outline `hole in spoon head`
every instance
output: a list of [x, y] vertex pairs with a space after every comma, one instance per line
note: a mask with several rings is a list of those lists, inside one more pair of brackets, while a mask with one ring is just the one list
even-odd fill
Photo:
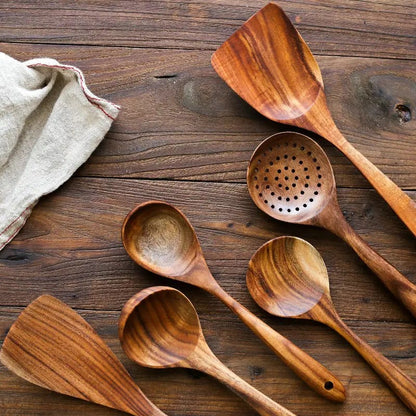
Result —
[[[271, 216], [282, 221], [298, 223], [307, 222], [319, 213], [328, 202], [335, 185], [331, 166], [324, 152], [313, 140], [302, 134], [291, 132], [285, 132], [276, 134], [268, 138], [257, 148], [252, 157], [248, 171], [247, 180], [250, 195], [258, 207]], [[271, 159], [273, 160], [273, 171], [278, 173], [273, 180], [269, 177], [267, 181], [261, 182], [254, 180], [255, 173], [254, 169], [258, 167], [260, 172], [265, 172]], [[267, 149], [270, 159], [264, 161], [258, 166], [255, 161], [262, 159], [263, 147]], [[281, 156], [281, 160], [277, 160], [279, 143], [285, 149], [285, 153]], [[264, 203], [266, 194], [268, 203]], [[271, 209], [271, 204], [275, 205], [275, 209]], [[263, 198], [258, 197], [263, 192]], [[257, 184], [259, 188], [255, 194]]]

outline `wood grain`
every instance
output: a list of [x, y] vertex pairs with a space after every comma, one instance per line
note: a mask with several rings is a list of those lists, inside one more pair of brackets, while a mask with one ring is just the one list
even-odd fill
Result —
[[328, 273], [324, 262], [318, 251], [308, 242], [299, 238], [283, 236], [269, 241], [260, 248], [251, 258], [247, 275], [247, 286], [254, 300], [263, 308], [269, 312], [280, 317], [290, 317], [298, 319], [310, 319], [327, 325], [335, 330], [349, 342], [378, 374], [405, 405], [414, 413], [416, 412], [416, 383], [399, 368], [360, 338], [342, 321], [333, 305], [330, 294]]
[[[116, 334], [119, 311], [128, 298], [147, 286], [171, 284], [183, 291], [196, 306], [208, 344], [227, 366], [262, 392], [299, 415], [333, 415], [404, 416], [410, 414], [353, 349], [336, 334], [319, 324], [278, 320], [259, 309], [249, 295], [244, 283], [248, 262], [257, 247], [277, 235], [298, 235], [313, 243], [323, 255], [331, 277], [331, 290], [334, 303], [347, 324], [360, 336], [404, 370], [411, 378], [416, 378], [415, 324], [410, 315], [399, 305], [345, 243], [323, 230], [280, 223], [261, 213], [250, 200], [244, 183], [247, 164], [253, 150], [264, 138], [287, 127], [268, 121], [249, 107], [222, 82], [210, 65], [211, 53], [250, 16], [266, 4], [257, 0], [172, 1], [94, 0], [42, 2], [38, 0], [6, 0], [0, 3], [1, 50], [22, 61], [45, 55], [82, 68], [91, 91], [122, 105], [120, 116], [101, 145], [74, 178], [49, 197], [42, 198], [19, 236], [0, 253], [0, 344], [23, 307], [43, 293], [51, 293], [75, 308], [98, 331], [146, 394], [159, 407], [172, 416], [249, 416], [255, 414], [238, 398], [214, 380], [191, 370], [156, 370], [140, 368], [124, 355]], [[410, 2], [381, 0], [315, 2], [309, 0], [279, 1], [314, 53], [322, 71], [329, 107], [338, 127], [358, 149], [411, 196], [416, 199], [416, 140], [415, 6]], [[123, 218], [135, 204], [155, 198], [166, 200], [183, 210], [195, 226], [210, 269], [226, 291], [270, 325], [334, 372], [348, 388], [349, 396], [344, 404], [331, 403], [314, 393], [239, 321], [221, 302], [198, 289], [157, 277], [136, 266], [126, 255], [119, 236]], [[415, 240], [347, 159], [331, 145], [315, 137], [334, 165], [341, 208], [352, 226], [379, 252], [415, 283]], [[0, 414], [7, 416], [68, 416], [119, 415], [123, 413], [41, 389], [18, 378], [0, 366]]]
[[[182, 209], [195, 227], [211, 272], [231, 295], [247, 306], [247, 291], [243, 284], [248, 262], [253, 252], [266, 241], [279, 235], [297, 235], [313, 243], [324, 256], [332, 279], [336, 282], [333, 294], [345, 316], [358, 320], [363, 314], [371, 321], [411, 321], [411, 317], [402, 310], [351, 249], [335, 236], [312, 227], [296, 226], [276, 221], [261, 213], [252, 202], [244, 185], [194, 182], [73, 178], [55, 193], [41, 200], [22, 231], [9, 246], [0, 252], [0, 280], [1, 306], [26, 305], [34, 297], [46, 292], [78, 308], [113, 310], [120, 310], [127, 297], [132, 296], [142, 284], [152, 285], [168, 280], [155, 277], [135, 265], [123, 248], [120, 233], [124, 218], [135, 205], [150, 199], [165, 200]], [[414, 259], [415, 241], [396, 218], [385, 211], [374, 192], [366, 190], [338, 189], [340, 205], [352, 226], [388, 260], [392, 262], [411, 279], [415, 282]]]
[[301, 128], [314, 132], [334, 145], [355, 165], [415, 236], [416, 236], [416, 202], [409, 198], [397, 185], [362, 154], [345, 138], [337, 127], [328, 108], [321, 71], [310, 49], [278, 3], [270, 2], [248, 20], [214, 52], [211, 62], [217, 73], [234, 91], [254, 108], [266, 117], [274, 121]]
[[[104, 96], [122, 106], [122, 110], [107, 137], [89, 160], [77, 173], [83, 176], [152, 178], [245, 182], [245, 171], [252, 152], [263, 139], [277, 131], [288, 130], [286, 126], [269, 121], [248, 106], [220, 79], [210, 65], [211, 52], [175, 50], [138, 50], [114, 47], [110, 48], [17, 44], [2, 44], [1, 50], [22, 61], [37, 56], [51, 56], [63, 62], [79, 66], [85, 73], [87, 82], [94, 93]], [[317, 57], [322, 70], [329, 107], [339, 128], [356, 147], [387, 175], [403, 188], [416, 189], [416, 173], [414, 167], [416, 148], [413, 144], [416, 138], [416, 117], [403, 121], [395, 106], [405, 103], [413, 115], [416, 114], [416, 76], [412, 64], [407, 61], [342, 57]], [[370, 187], [368, 183], [348, 160], [330, 144], [315, 137], [327, 153], [334, 167], [337, 183], [340, 187]], [[116, 71], [113, 62], [120, 62]]]
[[[203, 330], [208, 343], [220, 359], [235, 372], [261, 391], [297, 414], [318, 414], [324, 409], [330, 416], [358, 414], [397, 416], [407, 416], [409, 413], [352, 348], [339, 336], [322, 325], [279, 319], [259, 310], [256, 313], [331, 368], [348, 387], [348, 400], [343, 404], [329, 403], [326, 399], [321, 398], [300, 380], [264, 346], [253, 336], [247, 328], [223, 308], [221, 312], [215, 311], [220, 303], [185, 285], [181, 289], [192, 300], [199, 313]], [[118, 311], [101, 311], [79, 310], [80, 314], [93, 326], [118, 357], [136, 382], [151, 400], [169, 415], [178, 415], [192, 416], [196, 414], [206, 416], [218, 415], [218, 407], [211, 406], [214, 399], [225, 416], [241, 415], [251, 416], [255, 414], [239, 399], [213, 379], [188, 370], [157, 370], [140, 367], [127, 358], [120, 345], [117, 334]], [[123, 415], [123, 413], [85, 403], [79, 400], [59, 396], [21, 380], [1, 367], [0, 372], [0, 382], [2, 389], [0, 404], [8, 416], [59, 414], [66, 413], [71, 415]], [[415, 378], [414, 341], [416, 335], [414, 324], [396, 323], [390, 327], [387, 335], [387, 322], [364, 322], [347, 319], [347, 323], [373, 346], [383, 352], [411, 376]], [[1, 334], [10, 326], [22, 308], [1, 307], [0, 312], [0, 328]], [[134, 289], [146, 288], [149, 284], [143, 282]], [[230, 345], [234, 345], [238, 337], [238, 347], [230, 349]], [[134, 295], [134, 290], [126, 295]]]
[[[249, 17], [266, 4], [263, 0], [255, 0], [247, 4], [237, 0], [215, 0], [208, 2], [182, 1], [142, 1], [126, 0], [115, 2], [107, 0], [98, 2], [91, 0], [78, 2], [61, 0], [47, 3], [37, 0], [4, 0], [0, 6], [2, 20], [0, 38], [12, 42], [21, 42], [67, 44], [111, 45], [147, 48], [164, 48], [215, 49]], [[414, 24], [416, 9], [412, 2], [401, 0], [395, 2], [368, 0], [358, 2], [351, 0], [341, 2], [321, 2], [280, 0], [280, 4], [296, 24], [315, 53], [336, 55], [363, 56], [415, 59], [414, 43], [416, 36]]]
[[[116, 330], [118, 312], [126, 300], [140, 289], [156, 284], [172, 284], [184, 291], [197, 307], [208, 342], [221, 359], [237, 373], [265, 393], [295, 413], [320, 412], [323, 407], [328, 414], [347, 415], [354, 413], [405, 415], [406, 411], [344, 343], [324, 329], [301, 324], [297, 325], [271, 318], [256, 308], [243, 283], [248, 261], [255, 250], [263, 243], [277, 235], [294, 233], [312, 242], [324, 256], [330, 273], [334, 302], [347, 322], [375, 347], [392, 359], [411, 376], [415, 377], [414, 325], [411, 318], [373, 277], [346, 245], [326, 232], [316, 233], [314, 228], [290, 226], [270, 219], [259, 212], [250, 199], [244, 185], [190, 182], [73, 178], [53, 195], [43, 198], [16, 239], [0, 253], [0, 282], [1, 304], [11, 305], [1, 309], [2, 322], [0, 332], [5, 334], [18, 312], [12, 305], [25, 305], [41, 293], [51, 293], [63, 299], [71, 306], [96, 311], [81, 311], [116, 352], [145, 393], [168, 414], [215, 415], [219, 408], [208, 405], [214, 396], [226, 415], [251, 413], [213, 382], [184, 372], [156, 374], [149, 370], [143, 372], [130, 365], [120, 352]], [[349, 396], [345, 406], [329, 405], [296, 377], [235, 317], [218, 301], [196, 289], [157, 277], [135, 266], [124, 251], [119, 234], [123, 218], [134, 205], [149, 198], [166, 199], [183, 209], [195, 226], [210, 268], [226, 290], [263, 319], [332, 370], [348, 388]], [[352, 224], [388, 258], [392, 258], [398, 266], [413, 278], [414, 241], [394, 216], [386, 216], [374, 193], [365, 190], [339, 189], [340, 199]], [[7, 371], [0, 371], [1, 382], [8, 386], [0, 400], [11, 415], [41, 414], [40, 403], [45, 400], [50, 411], [95, 414], [89, 407], [66, 400], [62, 401], [16, 380]], [[194, 396], [178, 394], [177, 384]], [[230, 348], [237, 338], [239, 348]], [[383, 228], [376, 226], [383, 219]]]
[[[223, 290], [212, 275], [209, 270], [196, 234], [192, 225], [184, 214], [174, 206], [164, 202], [152, 201], [148, 201], [136, 207], [127, 215], [122, 227], [122, 240], [128, 254], [138, 265], [154, 273], [174, 280], [191, 284], [212, 294], [222, 301], [233, 312], [288, 366], [313, 389], [328, 399], [341, 402], [345, 400], [345, 388], [331, 372], [295, 345], [268, 326]], [[141, 295], [132, 303], [141, 301]]]
[[157, 368], [165, 368], [180, 367], [198, 370], [215, 378], [222, 383], [248, 403], [258, 414], [265, 416], [294, 416], [292, 412], [278, 404], [243, 380], [224, 365], [211, 351], [203, 335], [198, 315], [190, 300], [181, 291], [165, 286], [153, 286], [140, 292], [128, 300], [122, 310], [119, 323], [119, 337], [125, 352], [135, 362], [146, 367]]
[[10, 329], [0, 351], [0, 362], [19, 377], [41, 387], [66, 395], [123, 411], [135, 416], [167, 416], [150, 402], [131, 378], [112, 352], [87, 322], [68, 306], [52, 296], [44, 295], [31, 302], [19, 316]]
[[416, 285], [413, 284], [390, 263], [381, 256], [362, 239], [347, 222], [339, 207], [336, 191], [336, 184], [331, 165], [326, 155], [320, 146], [306, 135], [292, 132], [275, 134], [264, 140], [257, 148], [252, 155], [247, 173], [247, 180], [250, 196], [258, 207], [273, 218], [284, 222], [317, 226], [329, 230], [349, 244], [366, 265], [370, 268], [389, 290], [407, 309], [416, 318]]

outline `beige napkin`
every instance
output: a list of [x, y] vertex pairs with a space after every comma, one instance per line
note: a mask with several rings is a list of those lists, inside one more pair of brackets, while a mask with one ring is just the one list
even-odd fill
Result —
[[82, 72], [76, 67], [61, 64], [55, 60], [46, 58], [20, 62], [0, 52], [0, 251], [14, 237], [23, 225], [40, 197], [56, 189], [71, 176], [80, 165], [84, 163], [106, 134], [119, 111], [118, 106], [91, 93], [86, 86]]

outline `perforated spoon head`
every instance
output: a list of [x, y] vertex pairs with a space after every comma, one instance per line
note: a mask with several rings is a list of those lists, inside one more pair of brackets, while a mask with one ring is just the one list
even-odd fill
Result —
[[142, 267], [156, 274], [195, 285], [206, 289], [207, 281], [213, 280], [203, 256], [202, 250], [193, 227], [182, 212], [168, 203], [157, 201], [149, 201], [139, 205], [128, 214], [122, 226], [122, 241], [127, 252], [134, 261]]
[[197, 312], [188, 298], [178, 290], [168, 287], [158, 286], [146, 289], [133, 296], [125, 305], [122, 310], [119, 322], [119, 337], [123, 348], [128, 357], [142, 366], [154, 368], [187, 367], [186, 360], [198, 345], [199, 339], [203, 336]]
[[308, 319], [314, 319], [307, 314], [320, 302], [324, 296], [330, 299], [329, 288], [329, 281], [326, 266], [319, 252], [310, 244], [304, 240], [296, 237], [283, 236], [271, 240], [260, 247], [250, 260], [247, 275], [247, 287], [254, 300], [261, 308], [274, 315], [284, 317], [300, 317]]
[[295, 132], [281, 132], [273, 135], [266, 139], [257, 147], [252, 156], [247, 171], [247, 184], [250, 195], [255, 204], [263, 211], [275, 219], [291, 223], [316, 224], [318, 215], [336, 198], [336, 188], [334, 174], [330, 163], [324, 151], [317, 143], [305, 135]]

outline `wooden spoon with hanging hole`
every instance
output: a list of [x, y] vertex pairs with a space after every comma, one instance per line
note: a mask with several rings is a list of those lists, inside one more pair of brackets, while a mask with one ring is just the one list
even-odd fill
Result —
[[180, 367], [198, 370], [214, 377], [227, 386], [263, 416], [295, 416], [292, 412], [281, 406], [247, 383], [222, 364], [210, 349], [205, 340], [196, 310], [188, 298], [182, 293], [175, 289], [162, 286], [158, 286], [145, 289], [134, 296], [126, 303], [122, 310], [119, 322], [119, 336], [123, 349], [129, 358], [140, 365], [152, 368], [167, 368]]
[[283, 132], [271, 136], [263, 141], [254, 152], [251, 158], [247, 173], [247, 182], [250, 195], [257, 206], [264, 212], [276, 219], [287, 222], [319, 226], [329, 230], [346, 241], [366, 264], [373, 271], [396, 298], [416, 317], [416, 286], [412, 283], [395, 268], [362, 240], [346, 221], [338, 205], [335, 180], [330, 162], [322, 148], [314, 141], [305, 135], [294, 132]]
[[322, 77], [319, 67], [309, 48], [278, 4], [270, 3], [253, 16], [224, 43], [212, 56], [212, 65], [221, 78], [240, 96], [264, 116], [274, 121], [307, 129], [320, 135], [329, 141], [348, 157], [412, 232], [416, 236], [416, 203], [347, 141], [335, 125], [327, 106]]
[[318, 251], [310, 244], [302, 239], [294, 237], [279, 237], [264, 244], [251, 258], [247, 274], [247, 284], [250, 294], [259, 306], [271, 314], [278, 316], [314, 320], [325, 324], [334, 329], [350, 343], [395, 393], [409, 409], [416, 413], [416, 383], [385, 357], [376, 351], [351, 331], [339, 317], [333, 305], [330, 295], [328, 274], [323, 260]]
[[129, 213], [124, 222], [122, 229], [122, 238], [125, 249], [132, 259], [140, 266], [154, 273], [171, 279], [188, 283], [201, 288], [216, 296], [222, 301], [261, 339], [274, 351], [277, 356], [314, 390], [328, 399], [336, 401], [345, 401], [345, 391], [343, 386], [337, 378], [323, 366], [287, 339], [267, 325], [229, 295], [220, 287], [210, 272], [207, 265], [194, 229], [183, 213], [173, 206], [167, 203], [156, 201], [150, 201], [139, 205]]
[[57, 299], [51, 296], [43, 295], [26, 307], [10, 329], [0, 352], [0, 361], [18, 376], [34, 384], [53, 391], [115, 409], [137, 416], [167, 416], [152, 403], [151, 403], [135, 383], [114, 354], [93, 329], [79, 314]]

